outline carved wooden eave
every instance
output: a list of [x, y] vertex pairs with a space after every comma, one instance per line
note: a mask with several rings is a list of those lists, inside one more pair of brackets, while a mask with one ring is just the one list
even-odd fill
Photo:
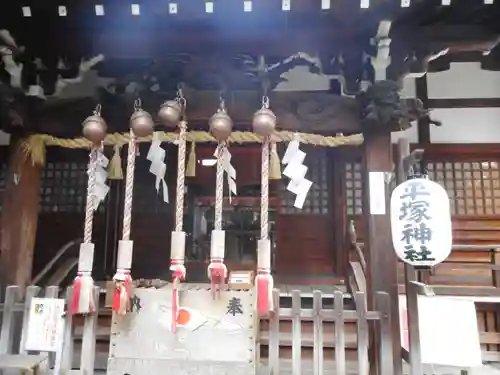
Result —
[[[359, 109], [357, 101], [353, 98], [340, 96], [321, 92], [273, 92], [270, 96], [271, 107], [277, 116], [279, 130], [286, 130], [328, 134], [343, 133], [355, 133], [360, 131], [359, 122]], [[30, 116], [30, 123], [32, 127], [26, 130], [33, 132], [50, 134], [63, 137], [73, 137], [81, 135], [81, 123], [92, 111], [97, 103], [93, 98], [75, 100], [59, 101], [51, 105], [46, 105], [37, 113]], [[219, 103], [219, 91], [197, 91], [187, 89], [184, 94], [187, 101], [187, 116], [191, 129], [208, 129], [208, 120], [217, 110]], [[235, 123], [235, 128], [239, 130], [250, 130], [252, 117], [255, 111], [260, 108], [260, 94], [256, 91], [233, 91], [226, 98], [226, 106], [229, 114]], [[102, 102], [102, 114], [108, 124], [109, 132], [125, 132], [128, 128], [128, 120], [133, 111], [133, 102], [114, 98], [114, 101]], [[173, 99], [175, 92], [170, 92], [142, 98], [143, 108], [154, 115], [164, 100]]]
[[[258, 83], [246, 62], [234, 64], [235, 53], [246, 53], [251, 60], [262, 54], [272, 63], [299, 51], [309, 52], [310, 56], [294, 66], [282, 65], [273, 78], [272, 88], [276, 87], [285, 74], [298, 65], [319, 68], [324, 84], [319, 90], [352, 95], [358, 91], [361, 82], [373, 82], [374, 74], [365, 64], [377, 51], [376, 28], [381, 18], [388, 17], [393, 20], [390, 49], [391, 62], [387, 78], [397, 81], [409, 73], [424, 74], [428, 71], [443, 69], [459, 53], [475, 51], [490, 52], [487, 57], [491, 63], [496, 59], [499, 27], [493, 22], [500, 13], [497, 3], [492, 7], [475, 5], [471, 8], [455, 1], [448, 12], [427, 2], [413, 2], [409, 9], [401, 9], [398, 2], [390, 6], [384, 1], [371, 1], [371, 6], [376, 12], [363, 12], [350, 0], [335, 2], [330, 12], [311, 12], [312, 2], [304, 1], [294, 2], [295, 12], [282, 12], [277, 6], [249, 17], [267, 16], [262, 28], [236, 29], [232, 32], [218, 33], [207, 27], [230, 10], [212, 15], [180, 14], [155, 30], [147, 25], [149, 18], [126, 17], [130, 26], [126, 33], [108, 13], [101, 20], [57, 34], [41, 28], [39, 33], [26, 32], [25, 24], [35, 25], [48, 20], [60, 31], [78, 20], [79, 12], [91, 9], [92, 3], [77, 0], [69, 6], [67, 17], [33, 15], [32, 19], [18, 18], [19, 4], [8, 1], [9, 5], [0, 16], [0, 27], [10, 28], [18, 45], [3, 41], [13, 52], [17, 63], [24, 63], [22, 82], [24, 86], [4, 91], [10, 77], [2, 76], [3, 87], [0, 91], [1, 128], [11, 131], [46, 132], [61, 136], [79, 136], [81, 120], [89, 114], [97, 103], [103, 104], [105, 118], [113, 131], [126, 131], [133, 99], [139, 95], [149, 111], [155, 113], [161, 102], [174, 96], [170, 91], [181, 81], [197, 90], [188, 93], [188, 119], [199, 128], [205, 128], [208, 119], [218, 107], [218, 93], [205, 91], [226, 88], [226, 102], [237, 126], [248, 127], [254, 111], [259, 107]], [[302, 92], [273, 92], [271, 102], [283, 129], [330, 133], [359, 131], [359, 110], [357, 101], [351, 97], [341, 97], [319, 91], [314, 93]], [[90, 72], [95, 86], [84, 85], [75, 86], [73, 91], [82, 96], [53, 95], [57, 76], [74, 77], [81, 58], [103, 53], [107, 58]], [[52, 95], [47, 101], [19, 96], [38, 81], [48, 95]], [[143, 77], [156, 78], [159, 88], [153, 90]], [[139, 61], [139, 65], [124, 71], [118, 67]], [[136, 83], [143, 88], [127, 92], [131, 83]], [[49, 1], [42, 6], [57, 9], [57, 4]], [[340, 82], [341, 90], [327, 86]], [[255, 1], [256, 8], [270, 3]], [[70, 68], [59, 68], [60, 60]], [[86, 40], [90, 43], [75, 43], [75, 40]], [[342, 2], [348, 8], [336, 7]], [[110, 94], [111, 85], [116, 93]], [[292, 90], [305, 90], [296, 86]], [[39, 45], [48, 47], [40, 50]]]

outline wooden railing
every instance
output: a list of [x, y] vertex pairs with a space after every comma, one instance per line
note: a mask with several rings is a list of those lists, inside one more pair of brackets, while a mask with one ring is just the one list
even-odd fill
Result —
[[59, 268], [52, 272], [57, 265], [58, 261], [73, 247], [80, 244], [82, 240], [80, 238], [72, 240], [61, 246], [57, 252], [54, 256], [45, 266], [32, 280], [32, 285], [41, 285], [42, 279], [47, 278], [47, 275], [51, 275], [46, 285], [58, 286], [63, 279], [75, 268], [78, 262], [78, 256], [74, 256], [67, 259], [65, 261], [62, 265], [59, 265]]
[[[277, 308], [270, 318], [269, 323], [269, 349], [268, 370], [270, 374], [289, 373], [297, 374], [313, 370], [315, 375], [333, 371], [337, 374], [355, 373], [362, 375], [368, 375], [370, 368], [368, 356], [370, 338], [368, 326], [370, 321], [377, 324], [381, 333], [381, 341], [377, 344], [380, 348], [379, 352], [380, 374], [389, 375], [393, 374], [392, 354], [392, 342], [390, 322], [390, 302], [389, 295], [385, 293], [378, 293], [377, 298], [378, 311], [367, 311], [365, 293], [357, 292], [353, 297], [356, 301], [356, 310], [346, 310], [344, 304], [344, 294], [339, 291], [334, 291], [333, 306], [325, 306], [321, 291], [313, 291], [313, 308], [302, 308], [300, 291], [292, 291], [292, 308]], [[346, 355], [346, 327], [348, 323], [356, 325], [357, 346], [357, 357], [356, 361], [349, 361]], [[304, 334], [301, 329], [303, 321], [313, 321], [313, 331], [312, 340], [304, 340]], [[292, 324], [292, 334], [284, 336], [280, 333], [280, 323], [288, 319]], [[301, 355], [302, 346], [312, 346], [314, 355], [312, 362], [303, 359]], [[292, 357], [290, 361], [279, 357], [279, 349], [283, 346], [292, 346]], [[324, 351], [326, 347], [335, 349], [335, 355], [330, 358], [324, 358]], [[274, 290], [273, 295], [275, 306], [279, 306], [279, 290]], [[334, 323], [333, 327], [326, 328], [326, 323]]]
[[346, 283], [348, 290], [353, 296], [356, 291], [366, 293], [366, 262], [363, 251], [361, 247], [362, 245], [357, 242], [357, 235], [355, 225], [352, 219], [349, 224], [348, 231], [349, 247], [354, 251], [349, 251], [348, 257], [348, 267], [343, 268], [347, 270]]
[[[369, 325], [376, 325], [381, 333], [381, 341], [376, 343], [379, 347], [379, 373], [386, 375], [393, 375], [391, 327], [390, 300], [387, 293], [377, 293], [377, 311], [367, 311], [364, 293], [355, 292], [356, 308], [351, 310], [344, 306], [345, 295], [336, 289], [333, 294], [333, 303], [330, 293], [327, 298], [319, 291], [314, 291], [312, 308], [302, 307], [302, 299], [299, 291], [292, 291], [292, 307], [280, 308], [280, 292], [276, 288], [272, 293], [276, 308], [269, 318], [267, 330], [260, 330], [257, 337], [256, 346], [260, 367], [259, 373], [278, 374], [297, 374], [312, 371], [319, 375], [327, 373], [345, 374], [352, 373], [368, 375], [371, 369], [368, 354], [370, 348]], [[55, 299], [60, 293], [58, 287], [47, 287], [44, 294], [41, 288], [32, 286], [24, 290], [15, 286], [6, 287], [5, 298], [0, 299], [0, 313], [2, 314], [0, 340], [0, 358], [12, 357], [12, 353], [26, 354], [24, 345], [27, 329], [29, 308], [33, 297], [41, 295]], [[62, 355], [61, 373], [68, 374], [75, 366], [83, 373], [92, 374], [95, 366], [97, 333], [99, 328], [98, 321], [99, 311], [84, 318], [67, 315], [64, 336], [64, 349]], [[345, 328], [355, 326], [355, 344], [354, 351], [350, 350], [349, 343], [352, 333]], [[279, 352], [283, 346], [292, 347], [291, 359], [284, 358]], [[312, 361], [302, 356], [304, 347], [313, 347]], [[265, 342], [269, 349], [268, 356], [260, 355], [259, 346]], [[15, 321], [20, 319], [23, 323], [21, 333], [16, 335], [16, 326]], [[303, 322], [312, 323], [312, 332], [303, 332]], [[291, 332], [284, 332], [279, 328], [287, 323], [291, 323]], [[81, 339], [80, 349], [76, 348], [75, 341]], [[75, 336], [76, 325], [82, 337]], [[96, 286], [95, 291], [97, 301], [100, 293]], [[71, 294], [71, 288], [65, 294], [68, 299]], [[349, 354], [355, 353], [356, 359], [349, 358]], [[15, 336], [21, 336], [20, 340], [14, 342]], [[54, 359], [49, 356], [53, 366]]]

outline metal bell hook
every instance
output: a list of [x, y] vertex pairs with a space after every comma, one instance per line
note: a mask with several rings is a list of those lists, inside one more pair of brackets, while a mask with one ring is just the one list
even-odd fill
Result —
[[262, 98], [262, 108], [264, 108], [268, 109], [270, 105], [269, 97], [266, 95], [265, 94]]
[[97, 104], [97, 105], [94, 110], [93, 113], [94, 115], [99, 116], [101, 115], [101, 104]]
[[134, 102], [134, 110], [136, 111], [140, 109], [141, 109], [142, 105], [141, 99], [140, 98], [136, 98]]

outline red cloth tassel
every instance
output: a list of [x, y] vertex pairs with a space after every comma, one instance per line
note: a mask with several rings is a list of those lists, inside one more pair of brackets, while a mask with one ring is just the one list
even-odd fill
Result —
[[70, 309], [71, 314], [84, 314], [91, 313], [95, 311], [94, 299], [94, 284], [93, 280], [91, 276], [80, 273], [79, 272], [73, 283], [73, 298], [72, 303]]
[[174, 276], [172, 288], [173, 292], [172, 301], [172, 316], [171, 329], [172, 333], [176, 333], [177, 324], [178, 312], [178, 288], [179, 278], [178, 278]]
[[171, 329], [172, 333], [176, 333], [179, 304], [178, 284], [179, 285], [180, 280], [184, 280], [186, 274], [186, 270], [184, 264], [175, 260], [172, 260], [170, 270], [172, 273], [172, 288], [173, 292], [172, 301], [172, 314]]
[[213, 295], [220, 290], [220, 286], [224, 284], [227, 276], [227, 269], [224, 263], [220, 260], [212, 260], [208, 268], [209, 273], [209, 277], [211, 281], [211, 287]]
[[113, 299], [112, 310], [116, 312], [121, 316], [124, 316], [130, 309], [131, 288], [132, 280], [130, 274], [125, 274], [118, 277], [115, 276], [115, 289]]
[[257, 309], [259, 314], [267, 314], [273, 310], [272, 302], [272, 298], [273, 280], [271, 274], [258, 274], [256, 278], [257, 290]]
[[81, 285], [81, 279], [80, 275], [76, 275], [78, 276], [74, 279], [73, 286], [73, 298], [70, 310], [71, 314], [79, 313], [78, 312], [79, 308], [79, 304]]

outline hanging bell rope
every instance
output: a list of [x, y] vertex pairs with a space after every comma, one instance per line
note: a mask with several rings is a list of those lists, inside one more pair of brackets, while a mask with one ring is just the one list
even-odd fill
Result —
[[96, 198], [96, 175], [98, 164], [99, 151], [102, 151], [103, 144], [102, 143], [106, 135], [107, 126], [104, 120], [101, 116], [101, 106], [98, 105], [93, 114], [84, 120], [83, 125], [83, 134], [93, 145], [90, 152], [89, 159], [87, 190], [83, 243], [80, 245], [77, 275], [73, 283], [73, 296], [72, 305], [70, 311], [75, 314], [85, 314], [95, 312], [94, 289], [94, 282], [92, 276], [92, 272], [94, 256], [94, 245], [92, 241], [93, 222], [95, 206], [94, 201]]
[[271, 246], [269, 238], [269, 223], [268, 219], [269, 203], [269, 169], [270, 147], [270, 136], [274, 132], [276, 125], [276, 116], [269, 108], [269, 99], [265, 94], [262, 99], [262, 108], [255, 113], [253, 119], [253, 128], [254, 132], [263, 137], [261, 167], [262, 167], [261, 178], [261, 206], [260, 219], [261, 237], [258, 241], [257, 246], [257, 275], [256, 279], [257, 289], [257, 309], [260, 314], [267, 314], [273, 309], [272, 302], [273, 279], [271, 273]]
[[[225, 282], [228, 273], [226, 265], [224, 264], [225, 252], [225, 232], [222, 226], [223, 204], [224, 174], [225, 169], [231, 167], [228, 165], [230, 156], [227, 147], [227, 140], [231, 133], [233, 125], [231, 118], [227, 114], [223, 97], [221, 95], [218, 111], [209, 119], [209, 125], [210, 133], [218, 140], [218, 145], [215, 155], [217, 159], [216, 171], [215, 206], [215, 211], [214, 226], [211, 237], [210, 263], [208, 267], [208, 276], [211, 281], [211, 290], [214, 298], [220, 297], [220, 291], [222, 286]], [[229, 182], [231, 177], [227, 177]], [[232, 187], [228, 186], [229, 190]]]
[[179, 283], [186, 278], [185, 257], [185, 247], [186, 235], [183, 229], [184, 205], [185, 185], [186, 163], [186, 152], [187, 122], [184, 115], [186, 107], [186, 102], [182, 92], [182, 86], [179, 87], [176, 99], [165, 102], [160, 108], [158, 116], [166, 127], [179, 126], [179, 134], [177, 139], [178, 151], [176, 186], [175, 219], [175, 229], [171, 234], [171, 255], [170, 270], [172, 274], [172, 316], [171, 331], [175, 334], [177, 326], [177, 319], [179, 304]]
[[133, 252], [133, 241], [130, 240], [133, 198], [133, 191], [136, 156], [137, 152], [136, 135], [147, 136], [153, 132], [154, 124], [151, 115], [142, 109], [140, 99], [136, 99], [134, 106], [134, 112], [130, 119], [130, 136], [128, 145], [124, 204], [122, 238], [119, 242], [118, 246], [117, 269], [113, 279], [115, 286], [113, 298], [112, 310], [120, 316], [124, 316], [130, 309], [130, 303], [132, 283], [131, 271]]

